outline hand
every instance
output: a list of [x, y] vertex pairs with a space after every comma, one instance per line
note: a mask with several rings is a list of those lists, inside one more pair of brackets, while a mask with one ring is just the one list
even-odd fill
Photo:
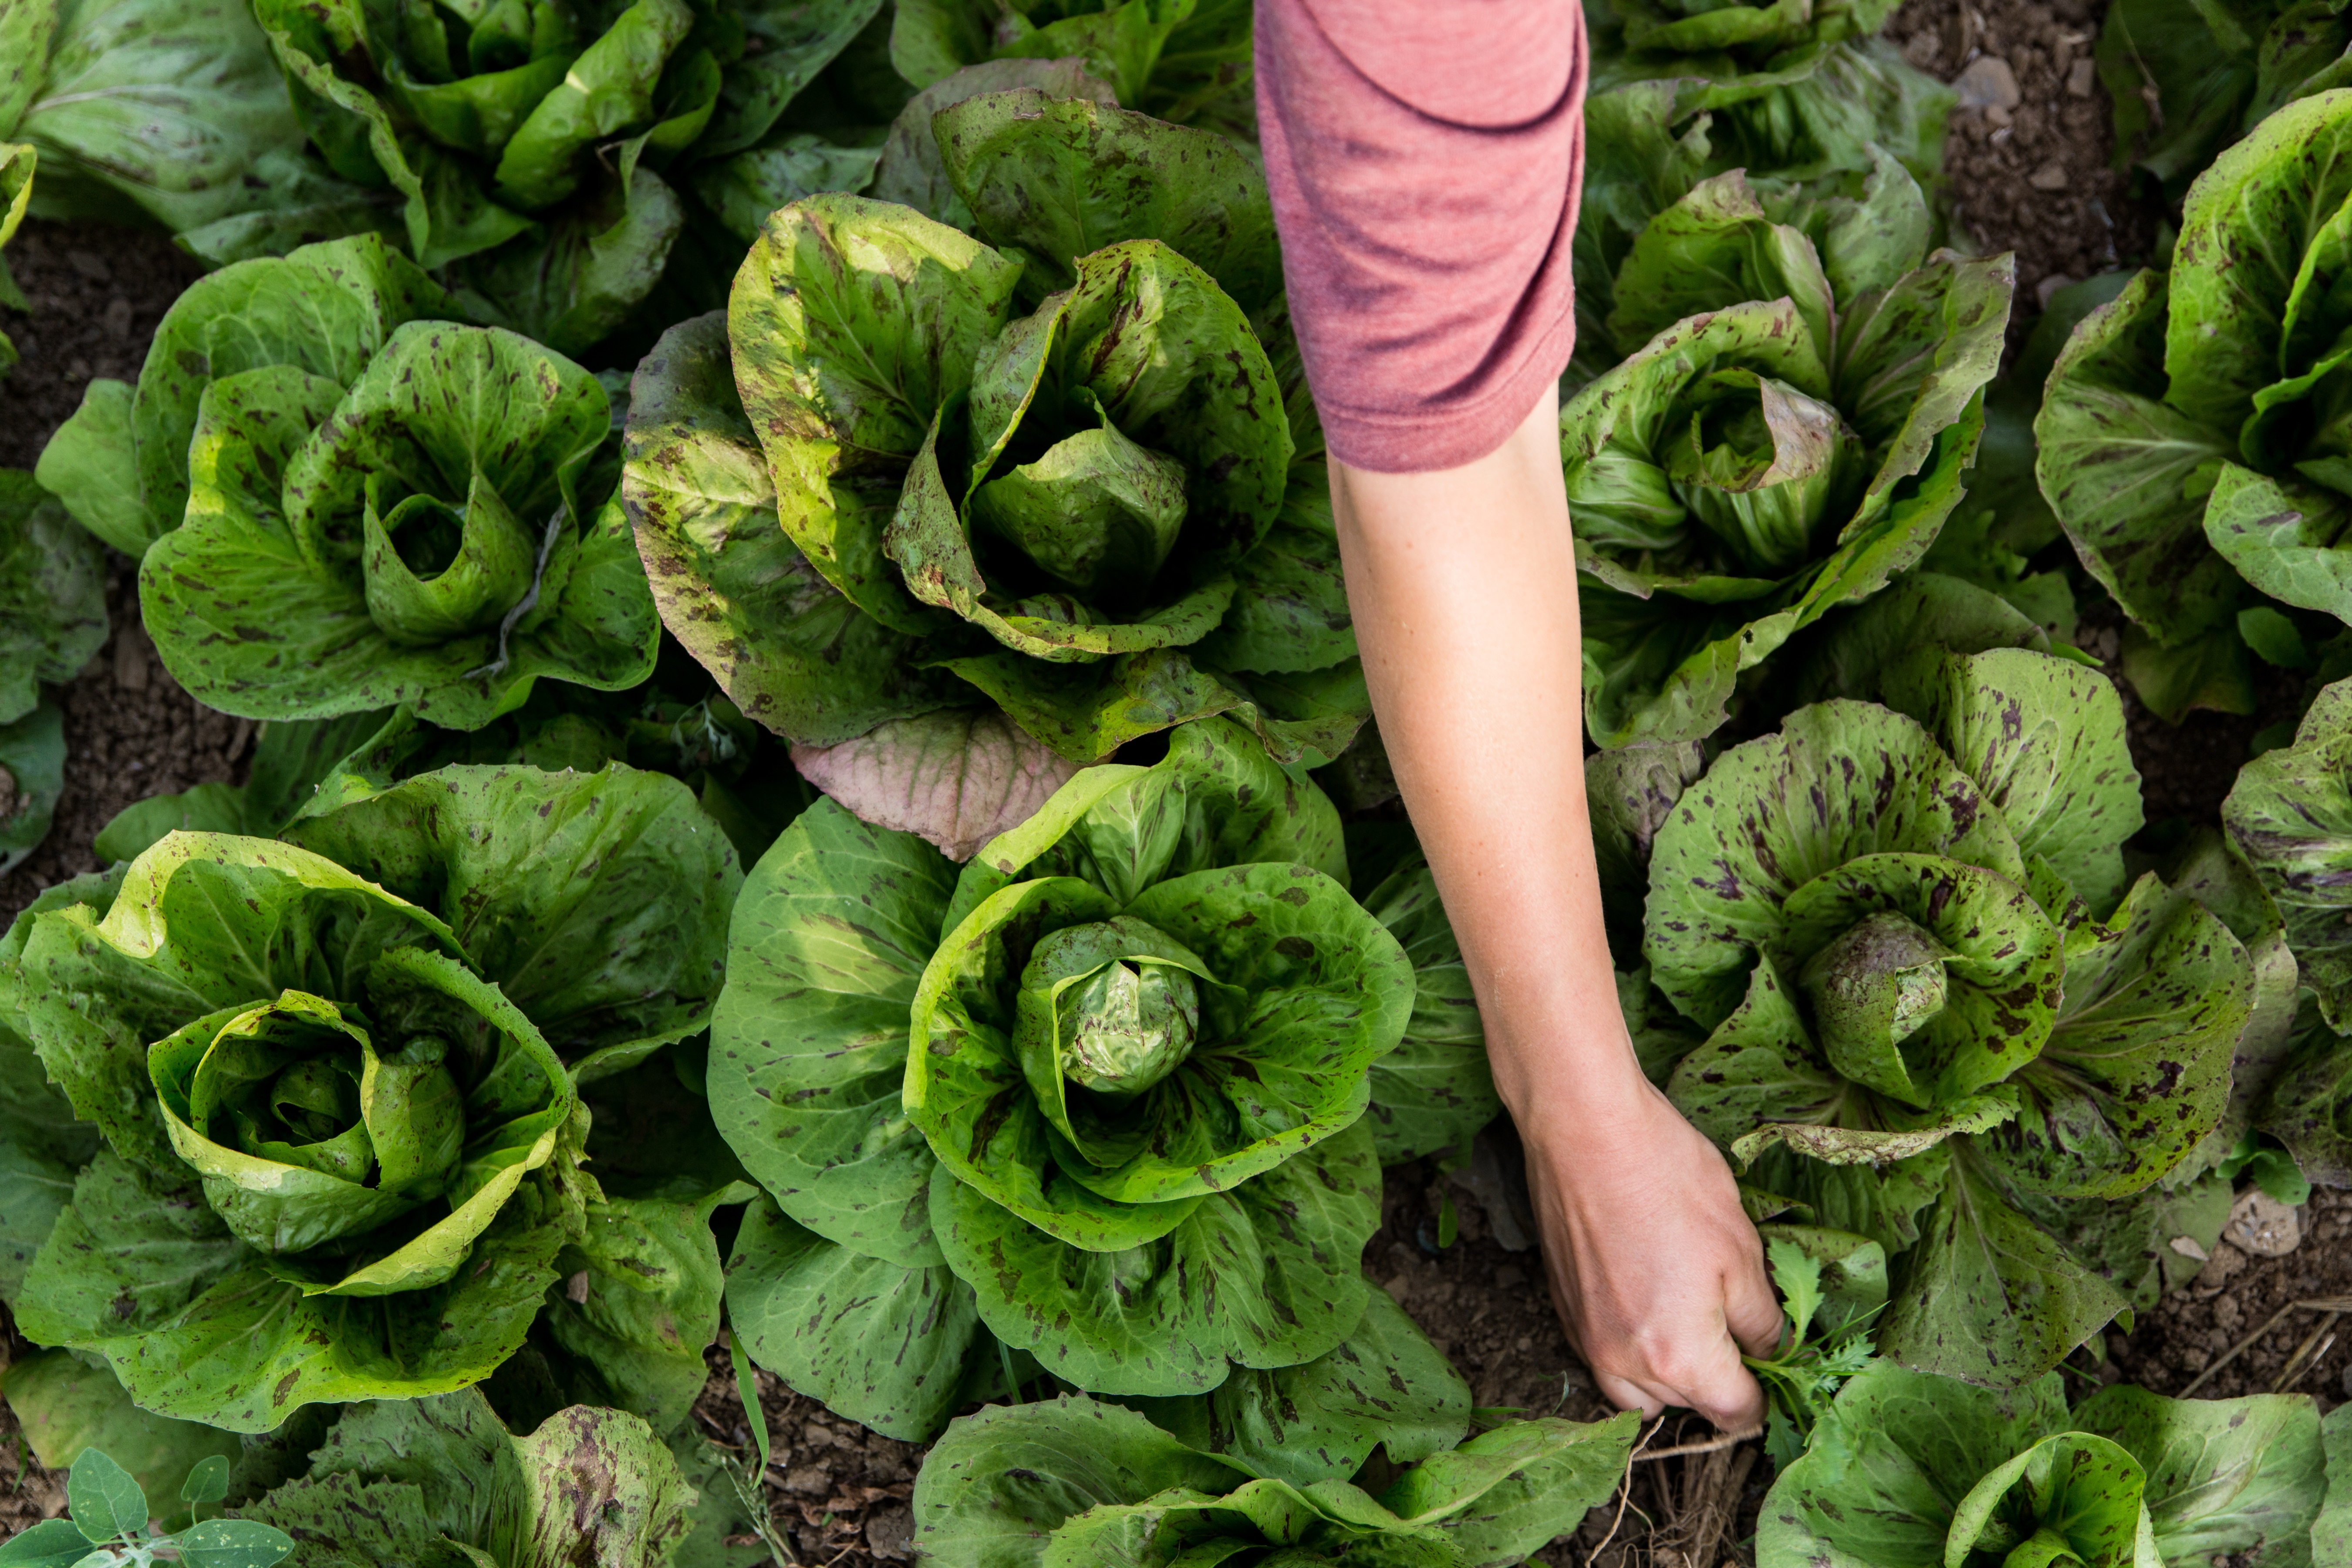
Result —
[[1764, 1395], [1738, 1354], [1770, 1355], [1779, 1346], [1784, 1319], [1766, 1276], [1759, 1240], [1742, 1208], [1733, 1176], [1718, 1151], [1644, 1080], [1612, 1093], [1606, 1109], [1582, 1097], [1550, 1117], [1524, 1117], [1528, 1180], [1555, 1305], [1569, 1336], [1613, 1404], [1654, 1416], [1668, 1405], [1694, 1408], [1726, 1432], [1751, 1429], [1764, 1418]]

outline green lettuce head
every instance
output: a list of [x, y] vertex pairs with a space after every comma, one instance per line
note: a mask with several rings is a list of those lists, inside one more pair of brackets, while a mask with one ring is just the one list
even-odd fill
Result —
[[[1208, 1397], [1214, 1421], [1286, 1452], [1274, 1432], [1338, 1422], [1331, 1445], [1360, 1457], [1384, 1427], [1345, 1385], [1450, 1386], [1408, 1321], [1368, 1306], [1357, 1259], [1378, 1218], [1379, 1165], [1453, 1146], [1495, 1114], [1493, 1090], [1424, 867], [1405, 866], [1360, 902], [1349, 896], [1336, 811], [1229, 720], [1178, 729], [1160, 764], [1087, 768], [961, 872], [913, 835], [877, 829], [822, 801], [786, 831], [757, 868], [735, 915], [727, 987], [714, 1022], [709, 1089], [719, 1125], [774, 1201], [748, 1220], [730, 1268], [731, 1318], [753, 1358], [847, 1415], [892, 1433], [927, 1439], [1010, 1346], [1069, 1384], [1121, 1395]], [[1293, 1432], [1299, 1464], [1317, 1445]]]
[[2002, 1394], [1878, 1361], [1846, 1384], [1803, 1458], [1781, 1472], [1762, 1507], [1756, 1545], [1759, 1568], [1841, 1562], [1911, 1568], [2000, 1560], [2011, 1567], [2065, 1560], [2092, 1568], [2137, 1568], [2234, 1561], [2277, 1565], [2311, 1562], [2315, 1522], [2328, 1482], [2318, 1411], [2307, 1395], [2260, 1395], [2231, 1400], [2174, 1400], [2124, 1384], [2100, 1390], [2069, 1411], [2058, 1373]]
[[1002, 5], [993, 0], [908, 0], [893, 7], [889, 58], [900, 76], [919, 88], [928, 88], [959, 69], [997, 59], [1077, 58], [1125, 103], [1163, 121], [1232, 128], [1254, 138], [1252, 7], [1242, 0], [1033, 0], [1027, 5]]
[[[2144, 271], [2077, 328], [2052, 374], [2036, 429], [2041, 486], [2084, 562], [2140, 629], [2126, 662], [2148, 705], [2169, 719], [2199, 701], [2246, 707], [2246, 648], [2292, 668], [2313, 662], [2312, 644], [2341, 635], [2352, 614], [2352, 560], [2339, 542], [2352, 506], [2352, 306], [2330, 289], [2352, 225], [2352, 175], [2341, 153], [2352, 141], [2352, 90], [2330, 89], [2286, 105], [2219, 157], [2190, 189], [2169, 273]], [[2233, 680], [2199, 673], [2236, 669]]]
[[2252, 0], [2224, 7], [2198, 5], [2195, 0], [2116, 0], [2107, 7], [2097, 47], [2098, 71], [2113, 100], [2117, 166], [2144, 168], [2163, 184], [2168, 200], [2175, 202], [2222, 149], [2293, 100], [2352, 82], [2347, 46], [2352, 46], [2352, 24], [2330, 0]]
[[1962, 495], [1961, 479], [1983, 429], [1982, 391], [1998, 363], [2013, 281], [2011, 259], [1964, 260], [1943, 251], [1922, 261], [1926, 223], [1881, 222], [1887, 214], [1925, 215], [1916, 186], [1892, 164], [1864, 198], [1819, 200], [1793, 187], [1763, 196], [1738, 172], [1703, 181], [1643, 228], [1616, 274], [1609, 333], [1637, 349], [1568, 400], [1559, 420], [1582, 594], [1587, 726], [1603, 747], [1699, 740], [1723, 723], [1748, 672], [1836, 605], [1869, 595], [1922, 557]]
[[2017, 648], [1962, 655], [1916, 649], [1887, 673], [1882, 705], [1840, 699], [1797, 710], [1776, 734], [1727, 750], [1679, 795], [1651, 843], [1643, 942], [1652, 984], [1708, 1037], [1673, 1068], [1668, 1096], [1764, 1187], [1812, 1206], [1818, 1223], [1870, 1237], [1903, 1260], [1898, 1289], [1875, 1334], [1881, 1352], [1910, 1365], [2000, 1387], [2031, 1381], [2130, 1304], [2146, 1274], [2136, 1196], [2202, 1168], [2190, 1160], [2228, 1111], [2233, 1059], [2256, 1018], [2257, 963], [2192, 879], [2126, 880], [2120, 846], [2142, 823], [2118, 694], [2081, 664]]
[[[725, 917], [740, 876], [726, 841], [677, 782], [616, 767], [589, 775], [455, 767], [299, 824], [290, 842], [177, 832], [145, 851], [114, 882], [74, 884], [19, 921], [0, 994], [0, 1062], [19, 1091], [56, 1110], [53, 1126], [7, 1129], [12, 1164], [41, 1177], [37, 1251], [7, 1268], [10, 1304], [27, 1337], [105, 1361], [142, 1408], [236, 1431], [268, 1430], [303, 1405], [445, 1393], [485, 1379], [532, 1333], [558, 1367], [593, 1367], [598, 1400], [672, 1422], [694, 1398], [718, 1310], [719, 1265], [707, 1207], [720, 1193], [607, 1193], [580, 1166], [593, 1130], [577, 1085], [623, 1071], [703, 1026], [718, 987]], [[59, 1139], [76, 1117], [104, 1139], [95, 1150]]]
[[397, 229], [418, 264], [446, 280], [478, 319], [513, 327], [562, 353], [580, 353], [619, 326], [655, 289], [688, 225], [690, 207], [663, 173], [707, 169], [761, 146], [793, 97], [874, 18], [879, 0], [824, 0], [815, 5], [646, 0], [579, 7], [537, 0], [487, 5], [264, 0], [255, 13], [268, 34], [305, 132], [338, 176], [382, 195], [381, 225]]
[[1044, 1568], [1049, 1564], [1116, 1562], [1156, 1568], [1206, 1562], [1304, 1568], [1362, 1564], [1370, 1568], [1506, 1568], [1571, 1531], [1618, 1488], [1638, 1421], [1631, 1412], [1591, 1425], [1552, 1419], [1507, 1422], [1422, 1460], [1371, 1493], [1346, 1476], [1303, 1487], [1192, 1447], [1128, 1408], [1066, 1394], [1051, 1402], [990, 1407], [953, 1423], [926, 1461], [916, 1485], [917, 1548], [944, 1568]]
[[[71, 464], [81, 500], [159, 535], [142, 561], [142, 605], [167, 667], [189, 692], [215, 708], [257, 719], [318, 719], [403, 703], [444, 727], [474, 729], [525, 701], [541, 677], [607, 690], [635, 685], [650, 672], [659, 626], [620, 510], [608, 502], [616, 476], [608, 395], [593, 375], [514, 333], [400, 314], [438, 294], [406, 264], [369, 239], [341, 242], [215, 275], [191, 292], [218, 287], [159, 340], [138, 393], [111, 400], [114, 439], [97, 451], [91, 402], [45, 454], [45, 474]], [[130, 477], [93, 472], [127, 446], [139, 465], [139, 503], [124, 495]]]
[[[29, 145], [11, 143], [0, 139], [0, 252], [13, 237], [28, 206], [38, 152]], [[0, 305], [18, 311], [29, 311], [33, 308], [7, 268], [5, 255], [0, 255]], [[4, 332], [0, 332], [0, 377], [4, 379], [19, 358], [18, 351]]]
[[[1280, 760], [1336, 756], [1366, 714], [1321, 465], [1293, 463], [1293, 411], [1244, 306], [1267, 310], [1280, 285], [1262, 177], [1214, 135], [1030, 89], [968, 99], [936, 116], [944, 169], [987, 244], [904, 207], [845, 196], [815, 196], [774, 213], [739, 275], [729, 313], [673, 328], [640, 368], [633, 389], [624, 491], [664, 619], [745, 712], [792, 741], [803, 773], [869, 819], [921, 832], [960, 858], [1027, 815], [1075, 768], [1184, 720], [1225, 712], [1251, 724]], [[881, 798], [910, 775], [982, 780], [964, 794], [1004, 802], [973, 826]]]

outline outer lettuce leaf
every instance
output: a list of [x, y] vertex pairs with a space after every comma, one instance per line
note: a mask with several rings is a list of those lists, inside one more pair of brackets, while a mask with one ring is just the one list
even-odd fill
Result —
[[998, 58], [1081, 58], [1089, 73], [1114, 87], [1119, 101], [1173, 122], [1202, 121], [1221, 126], [1254, 121], [1247, 100], [1251, 78], [1250, 9], [1225, 0], [1120, 0], [1094, 11], [1073, 11], [1039, 26], [1024, 15], [1004, 18], [972, 0], [914, 0], [894, 10], [889, 57], [900, 77], [925, 88], [960, 68]]
[[245, 5], [216, 0], [37, 0], [14, 5], [27, 31], [7, 38], [12, 60], [34, 62], [0, 96], [0, 137], [33, 143], [46, 162], [33, 204], [37, 216], [154, 223], [174, 233], [273, 204], [279, 193], [267, 176], [300, 135], [278, 83], [265, 39]]
[[1082, 98], [1116, 105], [1117, 94], [1109, 85], [1087, 74], [1080, 61], [1014, 58], [986, 61], [961, 68], [922, 89], [912, 98], [893, 122], [876, 169], [872, 193], [877, 199], [906, 205], [950, 226], [969, 229], [975, 219], [950, 181], [933, 121], [938, 112], [981, 95], [1034, 89], [1048, 99]]
[[2340, 1030], [2352, 1026], [2352, 945], [2347, 945], [2337, 865], [2352, 844], [2352, 786], [2346, 776], [2352, 761], [2352, 682], [2339, 682], [2324, 689], [2299, 724], [2294, 744], [2266, 752], [2243, 768], [2223, 806], [2223, 822], [2231, 841], [2259, 879], [2284, 921], [2285, 938], [2300, 966], [2302, 984], [2315, 994], [2327, 1023]]
[[2337, 9], [2326, 1], [2267, 0], [2226, 8], [2199, 6], [2194, 0], [2122, 0], [2106, 13], [2097, 47], [2098, 70], [2114, 101], [2117, 166], [2135, 163], [2158, 177], [2173, 201], [2220, 152], [2285, 102], [2347, 81], [2345, 56], [2352, 36]]
[[45, 839], [63, 789], [65, 752], [62, 711], [53, 700], [44, 698], [24, 716], [0, 728], [0, 770], [5, 770], [11, 784], [7, 814], [0, 816], [0, 874], [17, 866]]
[[92, 537], [72, 524], [63, 507], [22, 471], [0, 469], [0, 727], [11, 725], [29, 714], [39, 701], [42, 683], [61, 684], [74, 678], [103, 645], [110, 631], [104, 598], [103, 552]]
[[9, 1367], [4, 1385], [8, 1409], [17, 1419], [36, 1458], [49, 1469], [64, 1472], [88, 1449], [101, 1452], [128, 1470], [151, 1498], [175, 1498], [194, 1465], [213, 1456], [235, 1462], [244, 1449], [237, 1436], [195, 1423], [169, 1420], [139, 1409], [107, 1370], [87, 1366], [67, 1351], [46, 1351], [28, 1356]]

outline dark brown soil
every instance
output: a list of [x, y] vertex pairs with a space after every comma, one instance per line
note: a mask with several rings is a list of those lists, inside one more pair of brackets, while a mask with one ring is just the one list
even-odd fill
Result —
[[1885, 31], [1915, 67], [1960, 87], [1965, 106], [1952, 120], [1945, 150], [1952, 210], [1958, 226], [1987, 253], [2016, 252], [2019, 303], [2013, 321], [2030, 321], [2053, 290], [2073, 281], [2146, 260], [2154, 245], [2156, 216], [2130, 198], [2126, 177], [2112, 169], [2112, 106], [2092, 67], [2092, 51], [2104, 5], [2096, 0], [2019, 4], [2014, 0], [1909, 0]]
[[[1964, 78], [1979, 103], [1956, 115], [1946, 151], [1952, 208], [1965, 243], [2018, 254], [2017, 342], [2051, 289], [2148, 258], [2160, 216], [2136, 203], [2110, 163], [2109, 104], [2088, 65], [2100, 0], [1910, 0], [1887, 31], [1912, 63], [1948, 80]], [[1508, 1169], [1516, 1152], [1506, 1131], [1468, 1170], [1447, 1176], [1425, 1162], [1391, 1172], [1382, 1227], [1366, 1250], [1365, 1268], [1460, 1366], [1478, 1405], [1591, 1420], [1607, 1413], [1554, 1317]], [[119, 635], [64, 693], [70, 752], [67, 789], [49, 843], [0, 886], [0, 921], [48, 883], [96, 866], [89, 838], [119, 808], [144, 796], [239, 774], [250, 729], [197, 706], [174, 686], [135, 626], [131, 563], [118, 559], [109, 588]], [[195, 269], [161, 238], [108, 229], [27, 223], [8, 255], [37, 310], [2, 320], [25, 359], [0, 390], [0, 465], [28, 468], [93, 374], [134, 379], [154, 323]], [[858, 1428], [760, 1373], [761, 1400], [774, 1443], [766, 1491], [774, 1528], [803, 1563], [857, 1568], [908, 1561], [910, 1486], [923, 1450]], [[2352, 1293], [2352, 1194], [2321, 1192], [2311, 1200], [2302, 1246], [2284, 1258], [2247, 1259], [2231, 1248], [2127, 1333], [2110, 1335], [2111, 1364], [2084, 1377], [2124, 1375], [2176, 1393], [2221, 1353], [2291, 1303]], [[1619, 1505], [1595, 1510], [1576, 1534], [1538, 1555], [1555, 1568], [1719, 1568], [1753, 1563], [1748, 1545], [1768, 1478], [1754, 1446], [1635, 1465]], [[2254, 734], [2294, 711], [2291, 683], [2264, 677], [2263, 712], [2247, 720], [2204, 713], [2166, 727], [2124, 695], [2150, 819], [2211, 823]], [[2221, 1397], [2269, 1388], [2315, 1329], [2322, 1329], [2294, 1385], [2331, 1402], [2352, 1395], [2352, 1316], [2324, 1325], [2321, 1311], [2294, 1310], [2197, 1393]], [[23, 1455], [13, 1422], [0, 1406], [0, 1539], [62, 1509], [62, 1485]], [[757, 1452], [723, 1352], [712, 1352], [713, 1376], [692, 1418], [704, 1434], [746, 1458]], [[2093, 604], [2084, 612], [2084, 644], [2114, 665], [2112, 609]], [[1655, 1448], [1708, 1436], [1687, 1416], [1649, 1439]], [[1457, 1234], [1438, 1245], [1449, 1207]]]
[[161, 235], [112, 227], [27, 220], [7, 247], [6, 264], [34, 308], [29, 314], [0, 310], [0, 322], [23, 357], [0, 387], [0, 466], [31, 469], [52, 432], [79, 406], [84, 386], [94, 376], [136, 382], [155, 326], [180, 292], [201, 274], [201, 268]]
[[[2110, 1335], [2110, 1353], [2122, 1376], [2161, 1393], [2176, 1395], [2242, 1341], [2270, 1327], [2194, 1390], [2198, 1397], [2226, 1398], [2273, 1391], [2314, 1394], [2324, 1411], [2352, 1397], [2352, 1311], [2339, 1318], [2326, 1309], [2299, 1307], [2306, 1301], [2339, 1301], [2352, 1308], [2352, 1192], [2316, 1189], [2300, 1213], [2302, 1241], [2293, 1251], [2277, 1258], [2252, 1257], [2224, 1241], [2194, 1280], [2162, 1301], [2129, 1335]], [[2303, 1364], [2289, 1371], [2300, 1350]]]

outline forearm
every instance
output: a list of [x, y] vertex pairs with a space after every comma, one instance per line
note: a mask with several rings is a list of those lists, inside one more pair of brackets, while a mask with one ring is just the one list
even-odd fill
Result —
[[1549, 392], [1500, 449], [1465, 468], [1435, 473], [1378, 475], [1334, 464], [1333, 494], [1351, 611], [1381, 731], [1415, 831], [1430, 860], [1480, 1003], [1497, 1085], [1523, 1131], [1607, 1142], [1616, 1107], [1645, 1090], [1620, 1013], [1603, 930], [1584, 785], [1581, 742], [1580, 632], [1570, 528], [1556, 439], [1557, 397]]

